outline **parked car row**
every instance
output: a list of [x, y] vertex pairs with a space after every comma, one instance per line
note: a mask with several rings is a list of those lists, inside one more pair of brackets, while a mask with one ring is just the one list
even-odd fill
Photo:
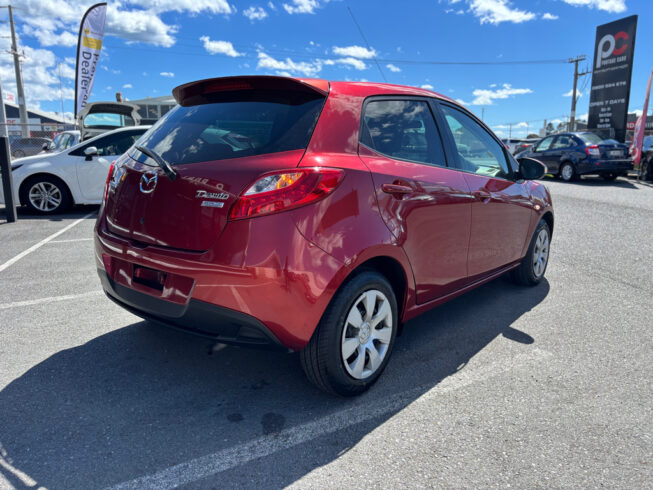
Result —
[[539, 141], [539, 138], [516, 139], [514, 138], [503, 138], [502, 141], [511, 153], [514, 155], [521, 152], [531, 148], [533, 144]]

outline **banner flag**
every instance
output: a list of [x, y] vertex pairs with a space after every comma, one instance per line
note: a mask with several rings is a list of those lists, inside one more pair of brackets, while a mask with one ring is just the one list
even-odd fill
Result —
[[107, 4], [104, 2], [92, 6], [87, 10], [82, 19], [80, 26], [78, 41], [76, 65], [75, 96], [75, 117], [88, 102], [91, 92], [98, 63], [103, 41]]
[[648, 108], [649, 97], [651, 88], [651, 83], [653, 76], [653, 71], [652, 69], [648, 82], [642, 113], [637, 120], [634, 131], [631, 147], [631, 154], [633, 158], [633, 162], [635, 166], [639, 165], [642, 149], [644, 135], [646, 123]]

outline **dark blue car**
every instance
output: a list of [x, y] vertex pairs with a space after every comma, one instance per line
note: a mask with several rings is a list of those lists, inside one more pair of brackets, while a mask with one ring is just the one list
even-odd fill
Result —
[[633, 163], [627, 146], [614, 140], [604, 140], [598, 135], [588, 132], [576, 132], [574, 133], [564, 133], [548, 136], [536, 143], [530, 150], [520, 153], [517, 157], [530, 157], [542, 161], [547, 167], [548, 173], [558, 176], [565, 181], [571, 181], [581, 175], [593, 174], [598, 175], [607, 180], [613, 180], [620, 176], [625, 176], [629, 170], [633, 168]]

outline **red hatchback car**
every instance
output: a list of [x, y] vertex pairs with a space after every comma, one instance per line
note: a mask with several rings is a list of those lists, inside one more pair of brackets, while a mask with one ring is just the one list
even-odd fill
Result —
[[95, 231], [96, 262], [104, 290], [110, 299], [138, 316], [227, 343], [256, 346], [271, 345], [299, 352], [308, 379], [325, 391], [342, 395], [360, 394], [375, 382], [388, 362], [400, 325], [422, 312], [509, 271], [518, 282], [531, 286], [541, 282], [546, 269], [554, 217], [549, 193], [544, 186], [531, 180], [542, 176], [546, 168], [534, 159], [515, 161], [496, 136], [472, 114], [448, 98], [427, 90], [383, 84], [252, 76], [209, 79], [178, 86], [173, 92], [178, 104], [112, 165]]

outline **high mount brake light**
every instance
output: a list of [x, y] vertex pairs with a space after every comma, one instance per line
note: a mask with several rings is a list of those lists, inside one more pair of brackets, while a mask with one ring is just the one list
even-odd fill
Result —
[[230, 214], [230, 219], [235, 220], [276, 213], [299, 207], [318, 201], [334, 191], [344, 176], [344, 171], [340, 169], [322, 168], [302, 168], [275, 172], [262, 175], [242, 193], [232, 207]]
[[598, 146], [599, 145], [593, 145], [585, 148], [585, 152], [590, 156], [600, 156], [600, 150]]

